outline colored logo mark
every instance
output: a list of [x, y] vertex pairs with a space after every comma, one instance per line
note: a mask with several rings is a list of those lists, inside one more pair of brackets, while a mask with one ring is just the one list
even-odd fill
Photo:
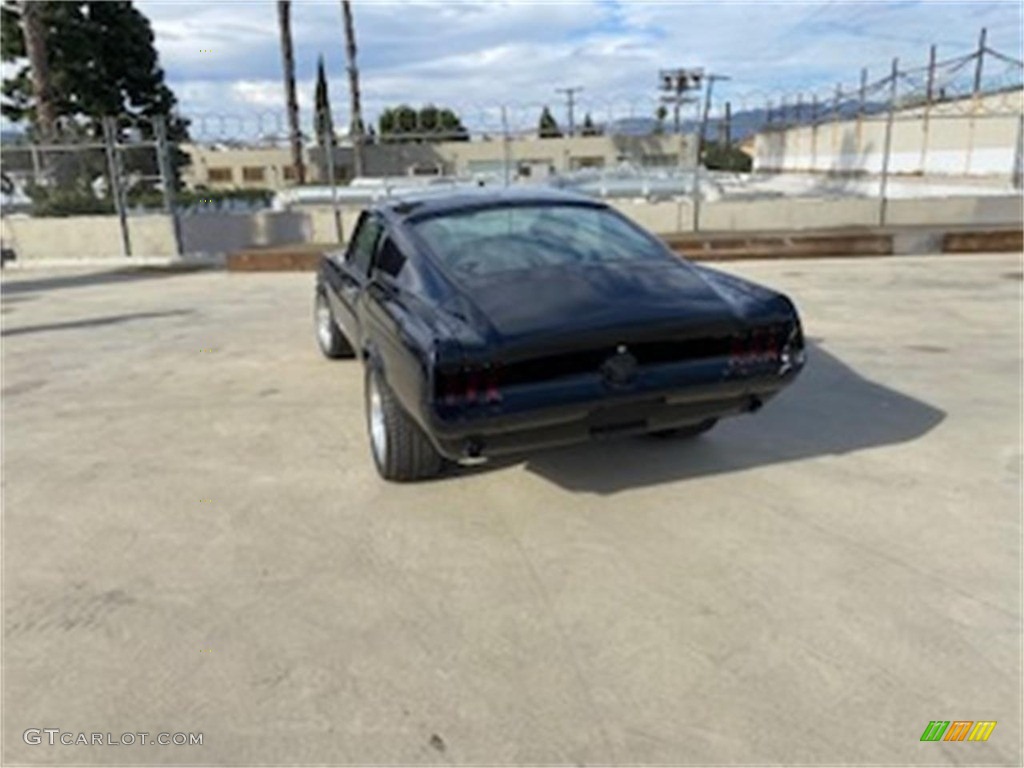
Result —
[[930, 721], [921, 737], [920, 741], [987, 741], [996, 725], [997, 721]]

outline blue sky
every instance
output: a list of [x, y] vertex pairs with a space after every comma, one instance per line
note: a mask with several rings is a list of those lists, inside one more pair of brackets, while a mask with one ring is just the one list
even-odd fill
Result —
[[[989, 45], [1022, 59], [1022, 3], [927, 0], [916, 2], [630, 2], [619, 0], [582, 0], [578, 2], [423, 2], [389, 3], [356, 0], [354, 7], [364, 103], [371, 114], [385, 104], [430, 102], [455, 106], [470, 120], [495, 121], [499, 104], [514, 104], [512, 120], [536, 120], [534, 107], [549, 103], [561, 120], [563, 100], [553, 89], [582, 85], [581, 112], [590, 109], [598, 119], [630, 110], [647, 116], [657, 101], [656, 77], [659, 67], [696, 65], [732, 77], [716, 86], [717, 93], [734, 101], [733, 108], [763, 105], [765, 98], [815, 89], [825, 95], [839, 82], [854, 85], [863, 66], [870, 66], [872, 77], [885, 75], [894, 55], [911, 66], [926, 63], [929, 43], [937, 43], [940, 60], [974, 49], [980, 27], [987, 26]], [[196, 2], [143, 0], [137, 4], [152, 21], [163, 66], [186, 114], [277, 115], [283, 103], [275, 2]], [[340, 3], [294, 0], [292, 12], [301, 105], [309, 112], [317, 54], [326, 56], [334, 110], [344, 117], [348, 103]]]

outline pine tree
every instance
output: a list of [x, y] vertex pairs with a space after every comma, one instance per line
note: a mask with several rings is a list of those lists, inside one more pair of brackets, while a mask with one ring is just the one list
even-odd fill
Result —
[[336, 145], [333, 122], [331, 111], [327, 78], [322, 54], [318, 57], [317, 76], [314, 99], [314, 128], [317, 144], [320, 150], [320, 180], [330, 180], [330, 165], [328, 161], [328, 153], [333, 153]]
[[317, 77], [314, 102], [315, 106], [314, 118], [318, 145], [322, 148], [335, 146], [335, 137], [330, 103], [328, 82], [326, 77], [323, 57], [322, 53], [318, 58]]
[[[102, 119], [113, 116], [123, 139], [130, 130], [144, 140], [155, 139], [155, 117], [164, 117], [171, 146], [188, 139], [188, 121], [176, 115], [177, 100], [165, 81], [154, 44], [154, 35], [147, 18], [129, 2], [58, 2], [32, 0], [28, 3], [5, 2], [0, 10], [0, 59], [17, 65], [4, 70], [13, 74], [3, 79], [0, 113], [13, 123], [29, 123], [35, 139], [55, 133], [58, 142], [71, 132], [98, 138], [103, 133]], [[74, 163], [70, 154], [54, 153], [45, 158], [34, 196], [37, 202], [52, 197], [80, 198], [96, 206], [90, 183], [106, 171], [106, 160], [100, 151], [76, 154]], [[36, 35], [41, 32], [43, 39], [28, 42], [45, 46], [47, 96], [41, 105], [31, 69], [21, 16], [26, 5], [31, 5]], [[132, 189], [143, 194], [154, 190], [152, 179], [160, 173], [155, 151], [125, 153], [124, 164], [128, 174], [150, 179], [136, 184]], [[189, 162], [188, 155], [175, 148], [170, 155], [175, 188], [180, 187], [180, 169]], [[64, 189], [47, 189], [53, 180]]]
[[544, 106], [539, 120], [538, 131], [539, 138], [559, 138], [563, 136], [555, 119], [547, 106]]
[[[175, 116], [176, 98], [164, 81], [164, 73], [159, 63], [151, 27], [146, 17], [129, 2], [56, 2], [33, 0], [32, 6], [46, 32], [49, 89], [57, 119], [83, 118], [98, 135], [100, 117], [114, 115], [132, 118], [167, 117], [169, 138], [173, 141], [187, 138], [187, 122]], [[4, 78], [2, 88], [4, 99], [0, 113], [13, 122], [35, 122], [37, 105], [28, 64], [23, 64], [12, 77]], [[17, 5], [7, 1], [3, 6], [0, 28], [0, 58], [9, 63], [21, 60], [27, 53]], [[152, 137], [152, 126], [141, 120], [138, 126], [146, 139]]]

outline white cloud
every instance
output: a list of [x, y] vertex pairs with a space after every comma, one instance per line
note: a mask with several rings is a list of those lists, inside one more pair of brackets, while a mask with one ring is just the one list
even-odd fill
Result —
[[[607, 0], [576, 2], [456, 2], [374, 3], [354, 2], [364, 104], [370, 114], [387, 104], [432, 102], [458, 107], [464, 116], [503, 104], [532, 104], [529, 120], [535, 121], [535, 106], [549, 103], [560, 117], [563, 101], [554, 88], [580, 84], [580, 114], [590, 108], [600, 120], [611, 111], [650, 115], [657, 98], [656, 75], [659, 67], [701, 65], [733, 78], [716, 86], [716, 93], [740, 106], [762, 106], [765, 98], [815, 88], [825, 95], [839, 82], [854, 85], [863, 66], [871, 66], [873, 76], [883, 76], [893, 55], [915, 65], [926, 62], [930, 42], [938, 43], [940, 58], [971, 51], [979, 28], [988, 25], [990, 46], [1020, 57], [1022, 5], [1018, 2], [737, 2], [631, 2]], [[276, 110], [284, 119], [276, 4], [268, 1], [187, 3], [147, 0], [138, 4], [152, 20], [162, 61], [186, 114]], [[295, 1], [292, 12], [300, 97], [308, 113], [317, 54], [325, 55], [335, 110], [343, 119], [348, 107], [340, 4]]]

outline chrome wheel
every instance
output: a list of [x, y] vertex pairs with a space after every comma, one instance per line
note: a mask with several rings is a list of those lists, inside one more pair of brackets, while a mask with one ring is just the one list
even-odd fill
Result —
[[316, 315], [317, 332], [319, 340], [323, 348], [327, 349], [331, 348], [333, 338], [332, 333], [333, 318], [329, 307], [324, 297], [322, 295], [317, 298]]
[[370, 378], [369, 387], [369, 427], [372, 450], [379, 466], [385, 466], [387, 455], [387, 438], [383, 405], [379, 384], [377, 380], [377, 375], [373, 374]]

